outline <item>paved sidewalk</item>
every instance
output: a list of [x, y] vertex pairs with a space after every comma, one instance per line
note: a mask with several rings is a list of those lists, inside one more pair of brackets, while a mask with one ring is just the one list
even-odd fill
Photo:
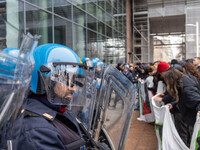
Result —
[[157, 140], [155, 132], [154, 125], [149, 124], [142, 121], [138, 121], [137, 118], [138, 116], [139, 118], [139, 111], [134, 111], [131, 125], [127, 139], [125, 147], [125, 150], [157, 150]]

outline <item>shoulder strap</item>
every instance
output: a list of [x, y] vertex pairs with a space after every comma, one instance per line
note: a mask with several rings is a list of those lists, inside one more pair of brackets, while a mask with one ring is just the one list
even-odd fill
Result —
[[30, 111], [26, 110], [24, 112], [24, 118], [29, 117], [41, 117], [44, 118], [42, 116]]
[[29, 117], [39, 117], [43, 118], [48, 121], [51, 122], [53, 121], [53, 116], [49, 115], [50, 114], [45, 113], [41, 115], [34, 112], [28, 110], [24, 110], [24, 118]]

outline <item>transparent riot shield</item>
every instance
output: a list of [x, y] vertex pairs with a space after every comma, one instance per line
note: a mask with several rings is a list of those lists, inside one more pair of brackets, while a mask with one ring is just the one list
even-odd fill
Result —
[[[86, 92], [85, 97], [82, 97], [81, 99], [85, 99], [86, 101], [85, 105], [83, 106], [72, 106], [72, 110], [76, 115], [78, 118], [84, 125], [89, 132], [91, 130], [91, 126], [93, 119], [94, 110], [96, 101], [97, 85], [97, 83], [95, 79], [95, 70], [92, 70], [88, 68], [86, 78]], [[76, 99], [80, 99], [81, 98], [77, 95]]]
[[130, 82], [128, 78], [127, 78], [114, 67], [110, 64], [105, 70], [103, 77], [102, 82], [99, 99], [98, 102], [98, 113], [99, 117], [97, 117], [95, 121], [98, 122], [97, 130], [95, 134], [95, 140], [102, 141], [107, 141], [106, 143], [109, 145], [112, 150], [123, 150], [125, 145], [126, 139], [130, 125], [131, 122], [132, 112], [134, 108], [134, 104], [136, 97], [137, 88]]
[[91, 129], [93, 118], [96, 101], [97, 89], [97, 84], [98, 84], [96, 80], [95, 79], [95, 72], [91, 70], [90, 70], [88, 74], [87, 80], [87, 84], [86, 101], [86, 105], [83, 109], [82, 116], [81, 115], [82, 121], [85, 125], [87, 128], [89, 132]]
[[20, 134], [20, 127], [22, 123], [22, 119], [20, 119], [23, 114], [22, 106], [24, 103], [24, 99], [28, 92], [29, 87], [31, 79], [31, 74], [34, 68], [35, 64], [33, 56], [33, 51], [37, 45], [37, 40], [30, 34], [25, 35], [15, 28], [5, 20], [1, 15], [0, 20], [3, 21], [7, 28], [14, 28], [13, 30], [17, 30], [19, 38], [19, 41], [12, 41], [17, 43], [16, 47], [8, 47], [9, 43], [5, 41], [1, 41], [0, 52], [0, 149], [4, 149], [13, 150], [17, 149], [17, 141]]

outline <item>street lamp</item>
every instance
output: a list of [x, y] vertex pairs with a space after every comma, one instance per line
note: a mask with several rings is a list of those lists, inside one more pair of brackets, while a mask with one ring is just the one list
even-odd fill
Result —
[[196, 24], [186, 24], [186, 26], [191, 27], [196, 27], [196, 57], [199, 57], [199, 22], [196, 22]]

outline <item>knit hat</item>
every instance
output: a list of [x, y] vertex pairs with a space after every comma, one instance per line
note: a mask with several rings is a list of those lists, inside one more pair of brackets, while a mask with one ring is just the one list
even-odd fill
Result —
[[169, 69], [170, 68], [169, 64], [163, 61], [162, 63], [162, 61], [158, 64], [157, 71], [160, 73], [164, 71]]

